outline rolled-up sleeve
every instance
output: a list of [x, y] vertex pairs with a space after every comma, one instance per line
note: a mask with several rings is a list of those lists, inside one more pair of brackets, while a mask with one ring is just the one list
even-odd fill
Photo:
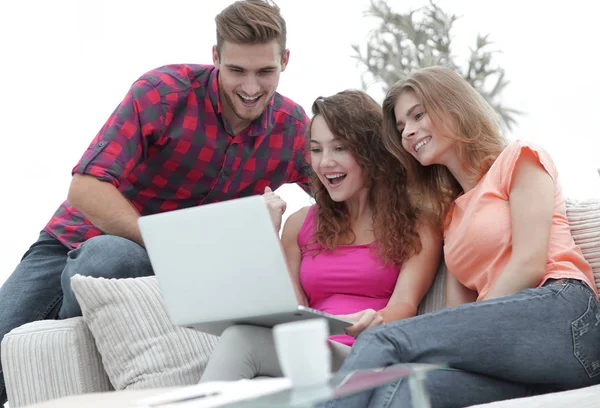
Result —
[[72, 173], [92, 175], [103, 181], [109, 182], [118, 187], [121, 180], [129, 174], [140, 162], [144, 157], [150, 144], [161, 134], [164, 123], [164, 116], [162, 110], [161, 95], [154, 85], [147, 80], [141, 79], [134, 83], [123, 100], [115, 110], [91, 143], [76, 166], [72, 169]]

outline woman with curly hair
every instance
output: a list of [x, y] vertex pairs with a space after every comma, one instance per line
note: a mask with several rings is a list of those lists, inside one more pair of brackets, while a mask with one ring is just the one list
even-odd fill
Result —
[[[316, 204], [299, 210], [288, 218], [282, 233], [282, 243], [292, 281], [300, 304], [335, 315], [341, 315], [356, 322], [346, 330], [348, 334], [330, 336], [334, 371], [338, 368], [358, 335], [365, 329], [415, 315], [419, 304], [433, 281], [441, 255], [441, 232], [426, 216], [411, 205], [406, 187], [404, 169], [384, 147], [381, 133], [382, 115], [380, 106], [364, 92], [349, 90], [328, 97], [319, 97], [312, 106], [313, 117], [306, 135], [312, 169], [311, 185]], [[208, 363], [201, 381], [234, 380], [259, 376], [282, 376], [270, 329], [238, 324], [225, 330]]]

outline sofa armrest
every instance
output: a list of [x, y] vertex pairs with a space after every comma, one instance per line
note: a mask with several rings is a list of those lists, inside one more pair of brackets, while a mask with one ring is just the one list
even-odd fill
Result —
[[96, 392], [108, 391], [113, 389], [105, 372], [92, 335], [81, 317], [62, 320], [48, 320], [32, 322], [14, 329], [5, 336], [1, 345], [1, 354], [2, 364], [10, 408], [14, 408], [64, 396]]

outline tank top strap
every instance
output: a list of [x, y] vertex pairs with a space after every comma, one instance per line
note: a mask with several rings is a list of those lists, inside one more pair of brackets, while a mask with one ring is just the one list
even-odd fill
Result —
[[316, 205], [312, 205], [309, 209], [306, 216], [304, 221], [298, 233], [298, 242], [301, 248], [302, 247], [306, 246], [314, 240], [314, 235], [316, 231], [317, 214], [317, 210]]

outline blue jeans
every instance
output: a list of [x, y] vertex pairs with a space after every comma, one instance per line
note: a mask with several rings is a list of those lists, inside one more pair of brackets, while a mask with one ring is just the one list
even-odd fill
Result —
[[[387, 366], [398, 363], [447, 363], [451, 369], [432, 371], [426, 379], [432, 407], [461, 407], [561, 390], [574, 389], [600, 383], [600, 304], [594, 293], [585, 283], [571, 279], [552, 280], [541, 288], [528, 289], [513, 295], [459, 306], [377, 327], [361, 334], [353, 346], [352, 351], [340, 369], [340, 373], [360, 369]], [[330, 402], [327, 407], [411, 407], [411, 398], [407, 380], [402, 380], [373, 390]]]
[[[145, 249], [132, 241], [120, 237], [105, 235], [91, 238], [76, 249], [70, 250], [49, 234], [42, 231], [37, 241], [30, 247], [13, 273], [0, 288], [0, 339], [11, 330], [29, 322], [46, 319], [63, 319], [81, 315], [81, 310], [70, 286], [70, 278], [76, 274], [99, 277], [118, 278], [145, 276], [154, 274]], [[2, 370], [0, 368], [0, 405], [7, 401]]]

